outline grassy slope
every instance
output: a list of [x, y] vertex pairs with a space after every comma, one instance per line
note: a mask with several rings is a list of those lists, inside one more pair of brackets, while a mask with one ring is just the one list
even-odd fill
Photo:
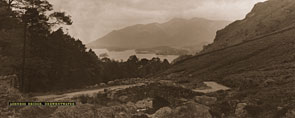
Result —
[[293, 10], [295, 7], [295, 1], [293, 0], [268, 0], [268, 1], [257, 3], [251, 11], [243, 20], [238, 20], [232, 23], [225, 28], [217, 32], [217, 34], [213, 44], [207, 47], [206, 48], [203, 52], [206, 52], [240, 43], [244, 41], [260, 35], [266, 34], [291, 25], [294, 25], [295, 21], [295, 11]]
[[[253, 110], [260, 113], [260, 115], [267, 114], [267, 112], [272, 112], [271, 117], [277, 114], [276, 107], [284, 107], [288, 108], [294, 106], [295, 96], [295, 42], [294, 38], [295, 34], [295, 29], [290, 30], [248, 42], [210, 53], [188, 59], [175, 65], [170, 69], [163, 73], [163, 78], [167, 77], [170, 79], [184, 79], [189, 80], [193, 84], [201, 82], [199, 81], [213, 80], [233, 88], [235, 92], [230, 99], [231, 100], [236, 99], [242, 101], [247, 101], [247, 103], [255, 105], [257, 109], [261, 109], [262, 113], [258, 110]], [[170, 76], [175, 74], [178, 73], [178, 76]]]
[[[182, 62], [175, 65], [164, 73], [165, 74], [175, 73], [185, 71], [185, 75], [192, 74], [194, 79], [211, 80], [216, 80], [220, 81], [227, 77], [234, 75], [246, 73], [252, 71], [267, 72], [263, 69], [271, 70], [269, 69], [276, 66], [294, 66], [295, 56], [294, 52], [295, 44], [294, 36], [295, 31], [294, 29], [270, 36], [257, 40], [240, 44], [226, 49], [203, 55], [194, 57]], [[278, 68], [283, 71], [285, 68]]]

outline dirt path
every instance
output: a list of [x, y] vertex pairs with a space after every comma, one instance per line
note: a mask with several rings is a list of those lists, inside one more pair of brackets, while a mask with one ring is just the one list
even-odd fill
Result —
[[[140, 84], [127, 85], [113, 86], [111, 87], [101, 88], [93, 90], [87, 90], [76, 92], [72, 92], [59, 95], [54, 95], [56, 94], [51, 95], [37, 96], [33, 97], [35, 98], [42, 101], [57, 101], [67, 99], [74, 98], [72, 97], [83, 95], [87, 95], [91, 96], [97, 93], [102, 92], [106, 89], [111, 90], [119, 90], [129, 88], [135, 86], [141, 86], [145, 84], [143, 83], [138, 83]], [[206, 89], [193, 89], [193, 91], [198, 92], [204, 93], [208, 93], [215, 92], [221, 90], [227, 90], [231, 89], [225, 86], [212, 81], [213, 82], [203, 82], [210, 88]]]
[[39, 100], [53, 101], [57, 101], [67, 99], [72, 98], [76, 96], [84, 95], [88, 95], [91, 96], [97, 93], [102, 92], [106, 89], [111, 90], [119, 90], [129, 88], [135, 86], [141, 86], [145, 84], [142, 83], [138, 83], [140, 84], [129, 85], [125, 85], [115, 86], [103, 88], [92, 90], [88, 90], [76, 92], [67, 93], [59, 95], [51, 95], [37, 96], [33, 97]]
[[193, 91], [197, 92], [206, 93], [210, 93], [215, 92], [221, 90], [229, 90], [230, 88], [225, 86], [212, 81], [210, 82], [204, 82], [204, 84], [205, 84], [210, 88], [206, 89], [194, 89]]

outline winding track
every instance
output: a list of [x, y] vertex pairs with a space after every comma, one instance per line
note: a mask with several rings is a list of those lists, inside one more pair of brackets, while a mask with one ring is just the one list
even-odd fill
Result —
[[87, 95], [91, 96], [97, 93], [103, 92], [105, 89], [110, 90], [120, 90], [125, 89], [136, 86], [141, 86], [145, 84], [143, 83], [138, 83], [140, 84], [126, 85], [114, 86], [102, 88], [97, 89], [93, 90], [87, 90], [76, 92], [72, 92], [59, 95], [51, 95], [37, 96], [33, 97], [39, 100], [54, 101], [58, 101], [66, 99], [68, 99], [78, 96], [83, 95]]
[[209, 87], [211, 88], [207, 89], [195, 89], [192, 91], [204, 93], [209, 93], [216, 92], [220, 90], [225, 90], [225, 91], [230, 89], [230, 88], [225, 86], [212, 81], [208, 82], [204, 82], [204, 84], [205, 84]]

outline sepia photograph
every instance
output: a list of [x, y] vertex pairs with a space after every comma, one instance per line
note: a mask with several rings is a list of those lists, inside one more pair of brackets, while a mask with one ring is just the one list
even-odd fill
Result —
[[295, 118], [295, 0], [0, 0], [0, 118]]

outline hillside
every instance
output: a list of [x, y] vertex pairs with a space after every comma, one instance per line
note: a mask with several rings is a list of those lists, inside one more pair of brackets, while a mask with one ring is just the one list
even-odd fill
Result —
[[95, 48], [119, 49], [123, 50], [130, 49], [134, 49], [151, 48], [163, 46], [178, 47], [185, 47], [198, 46], [198, 49], [202, 49], [202, 46], [211, 42], [212, 42], [215, 36], [215, 32], [220, 29], [224, 28], [230, 22], [224, 21], [214, 21], [201, 18], [185, 19], [176, 18], [164, 23], [140, 24], [113, 31], [99, 39], [89, 44], [88, 43], [88, 47]]
[[210, 52], [210, 51], [222, 48], [240, 43], [246, 40], [250, 40], [259, 36], [270, 33], [295, 24], [295, 1], [293, 0], [268, 0], [268, 1], [261, 3], [256, 4], [252, 10], [251, 12], [246, 15], [245, 19], [236, 21], [232, 23], [228, 26], [222, 30], [217, 31], [216, 37], [213, 44], [208, 45], [204, 51], [202, 52]]
[[[174, 80], [177, 82], [187, 82], [187, 86], [194, 87], [194, 85], [203, 81], [216, 81], [234, 89], [227, 93], [226, 96], [219, 100], [224, 101], [231, 106], [229, 111], [223, 112], [230, 117], [238, 108], [238, 103], [245, 104], [245, 111], [247, 117], [279, 118], [284, 116], [294, 108], [295, 94], [295, 42], [294, 38], [295, 34], [294, 19], [295, 15], [293, 11], [295, 2], [291, 0], [270, 0], [263, 3], [258, 3], [243, 21], [237, 21], [217, 33], [217, 36], [213, 44], [207, 47], [201, 54], [179, 62], [172, 67], [160, 76], [162, 80], [164, 78]], [[265, 24], [265, 27], [255, 27], [258, 20]], [[248, 35], [244, 35], [245, 32], [240, 32], [244, 29], [249, 31]], [[274, 23], [275, 21], [281, 23]], [[290, 11], [286, 12], [289, 8]]]
[[[49, 117], [60, 118], [67, 117], [140, 118], [295, 118], [295, 29], [294, 20], [295, 16], [293, 12], [295, 0], [270, 0], [266, 2], [257, 4], [244, 20], [235, 22], [218, 32], [214, 42], [196, 56], [185, 56], [171, 65], [166, 61], [155, 58], [151, 60], [140, 60], [135, 56], [131, 56], [127, 62], [118, 62], [108, 59], [99, 60], [92, 50], [87, 50], [81, 41], [77, 40], [66, 34], [60, 29], [49, 34], [31, 31], [29, 41], [43, 41], [29, 47], [35, 50], [29, 50], [30, 56], [27, 68], [25, 83], [22, 85], [23, 91], [28, 93], [22, 93], [12, 88], [18, 74], [11, 74], [12, 70], [2, 68], [4, 64], [9, 64], [1, 59], [10, 60], [13, 65], [6, 66], [18, 70], [18, 65], [13, 59], [18, 60], [20, 55], [22, 34], [21, 22], [14, 22], [10, 15], [6, 14], [10, 11], [3, 8], [0, 0], [0, 94], [0, 114], [4, 117], [41, 118]], [[115, 31], [106, 36], [105, 39], [111, 38], [115, 40], [101, 40], [106, 42], [110, 41], [112, 45], [102, 48], [147, 48], [139, 51], [144, 52], [150, 48], [142, 46], [151, 41], [151, 45], [168, 50], [169, 46], [180, 46], [187, 47], [204, 41], [207, 36], [203, 31], [208, 32], [205, 27], [209, 20], [196, 18], [190, 20], [174, 19], [166, 23], [159, 23], [131, 26], [121, 30]], [[78, 105], [70, 107], [57, 106], [11, 107], [7, 106], [7, 101], [50, 101], [54, 102], [73, 101]], [[45, 96], [31, 97], [32, 93], [41, 92]], [[11, 28], [7, 27], [3, 28], [4, 24], [15, 24], [20, 23]], [[10, 76], [2, 76], [1, 69], [6, 70], [4, 74]], [[197, 22], [197, 25], [191, 25], [190, 22]], [[197, 36], [203, 39], [195, 41]], [[159, 43], [157, 39], [166, 39]], [[33, 25], [43, 21], [37, 20]], [[29, 4], [27, 9], [35, 5]], [[119, 46], [123, 41], [126, 45]], [[45, 93], [53, 91], [52, 95]], [[43, 24], [35, 27], [42, 28]], [[137, 45], [130, 45], [138, 41]], [[111, 47], [114, 43], [117, 47]], [[151, 51], [157, 51], [154, 47]], [[64, 94], [65, 90], [70, 90]], [[41, 98], [50, 98], [45, 100]], [[160, 47], [169, 45], [168, 47]]]

